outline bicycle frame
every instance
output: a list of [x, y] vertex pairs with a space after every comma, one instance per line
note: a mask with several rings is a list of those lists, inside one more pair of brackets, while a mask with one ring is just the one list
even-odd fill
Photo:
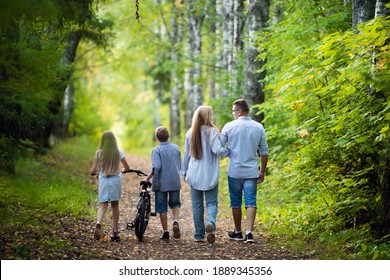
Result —
[[126, 229], [130, 230], [135, 229], [135, 232], [138, 239], [141, 243], [143, 240], [143, 236], [146, 230], [150, 216], [156, 216], [157, 213], [151, 212], [151, 198], [150, 194], [151, 190], [151, 183], [149, 182], [141, 181], [140, 184], [142, 187], [136, 207], [137, 211], [135, 218], [132, 222], [127, 223]]

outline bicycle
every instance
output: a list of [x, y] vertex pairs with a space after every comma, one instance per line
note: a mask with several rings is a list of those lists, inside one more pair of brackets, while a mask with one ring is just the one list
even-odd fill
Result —
[[[142, 187], [136, 207], [137, 211], [135, 218], [132, 222], [127, 223], [126, 228], [128, 230], [135, 229], [135, 233], [139, 241], [142, 242], [143, 240], [143, 236], [146, 230], [149, 220], [149, 216], [156, 216], [156, 213], [151, 211], [151, 198], [150, 193], [152, 184], [149, 182], [141, 181], [140, 186]], [[142, 175], [146, 176], [148, 175], [139, 170], [130, 169], [123, 172], [124, 173], [132, 172], [137, 173], [138, 177]]]

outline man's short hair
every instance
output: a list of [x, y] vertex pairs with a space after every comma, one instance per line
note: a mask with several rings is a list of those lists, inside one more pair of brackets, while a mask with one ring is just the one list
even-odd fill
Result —
[[160, 126], [156, 128], [155, 133], [156, 138], [161, 142], [166, 142], [169, 138], [169, 133], [167, 128], [163, 126]]
[[249, 112], [249, 106], [246, 100], [244, 99], [238, 99], [233, 102], [233, 106], [236, 106], [236, 108], [242, 110], [244, 112]]

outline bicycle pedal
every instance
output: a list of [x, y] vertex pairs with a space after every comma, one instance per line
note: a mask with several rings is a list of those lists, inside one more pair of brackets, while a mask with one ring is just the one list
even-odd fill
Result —
[[131, 223], [127, 223], [126, 229], [128, 230], [132, 230], [134, 228], [134, 224], [132, 221]]
[[150, 212], [150, 216], [157, 216], [156, 212]]

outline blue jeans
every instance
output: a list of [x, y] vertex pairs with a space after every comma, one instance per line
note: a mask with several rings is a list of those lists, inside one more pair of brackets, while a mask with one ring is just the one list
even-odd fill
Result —
[[242, 194], [244, 195], [245, 207], [257, 207], [256, 203], [257, 189], [257, 178], [249, 179], [239, 179], [233, 178], [228, 176], [228, 183], [230, 195], [230, 201], [231, 199], [230, 206], [232, 208], [240, 208], [242, 205]]
[[195, 239], [203, 239], [205, 236], [204, 209], [204, 197], [206, 201], [207, 215], [207, 219], [206, 224], [211, 223], [215, 231], [216, 228], [216, 219], [218, 208], [218, 183], [213, 189], [206, 191], [195, 190], [191, 185], [191, 195], [193, 212], [193, 216], [195, 231], [194, 235]]

